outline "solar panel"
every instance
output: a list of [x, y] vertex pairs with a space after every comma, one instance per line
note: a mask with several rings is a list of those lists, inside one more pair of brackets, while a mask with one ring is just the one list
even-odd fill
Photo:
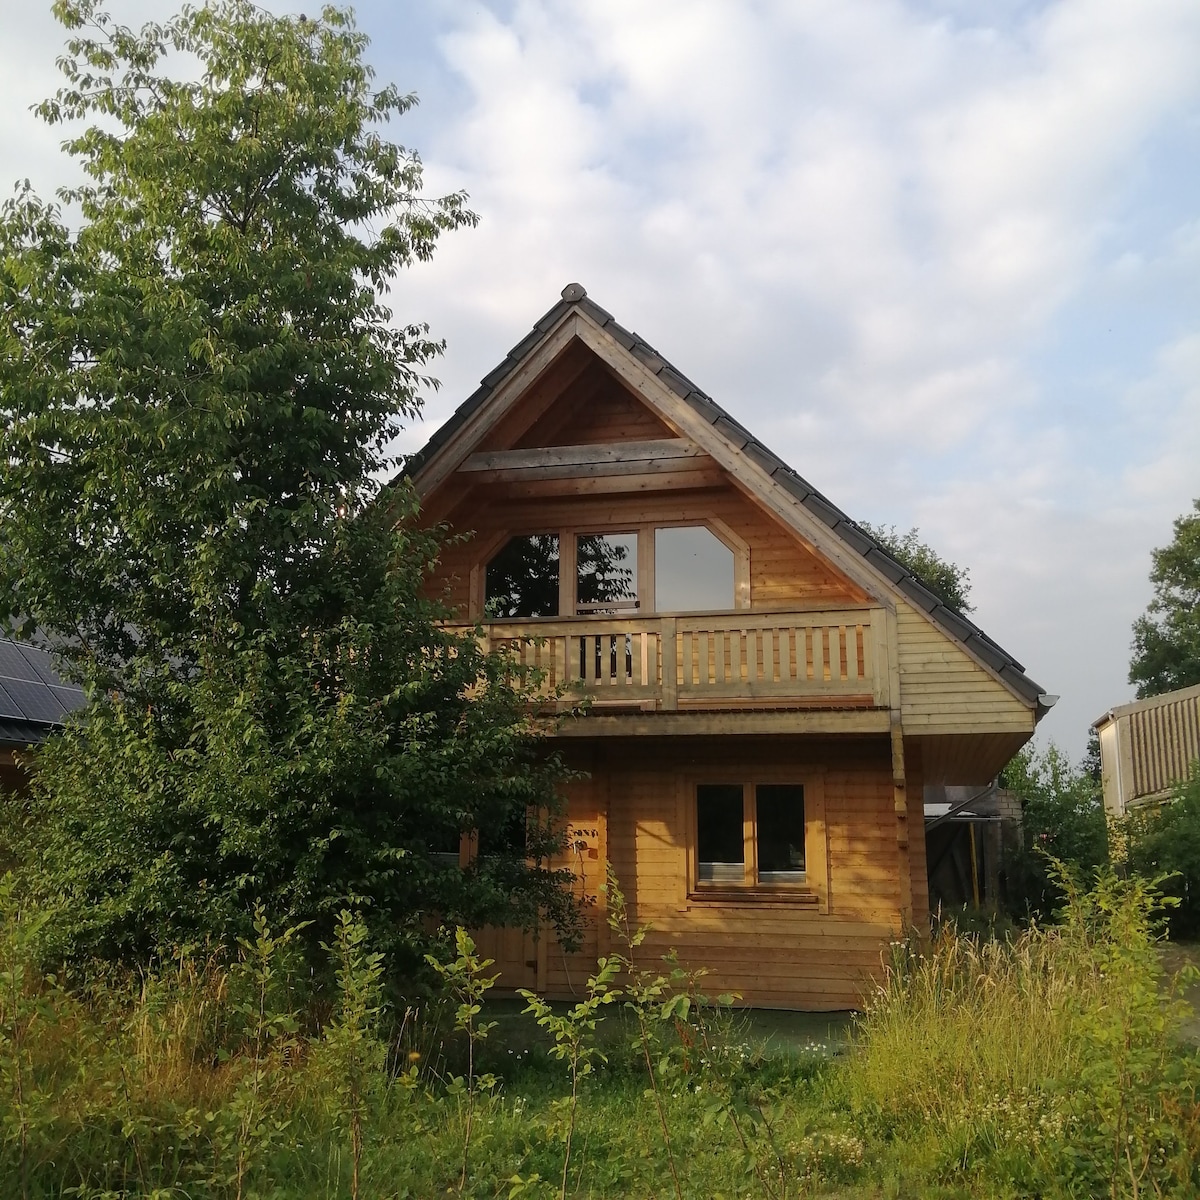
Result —
[[25, 721], [7, 720], [0, 717], [0, 745], [8, 747], [16, 747], [23, 748], [43, 742], [46, 731], [43, 726]]
[[32, 722], [60, 723], [64, 714], [82, 707], [84, 703], [83, 691], [72, 684], [65, 683], [53, 669], [51, 657], [47, 651], [0, 638], [0, 718], [21, 718]]
[[60, 722], [64, 714], [64, 708], [58, 701], [49, 687], [40, 681], [32, 682], [24, 680], [2, 679], [0, 683], [22, 711], [22, 715], [28, 720], [48, 722]]
[[41, 681], [40, 675], [22, 653], [20, 647], [8, 640], [0, 640], [0, 677], [37, 681]]
[[0, 717], [24, 720], [24, 714], [20, 708], [0, 683]]
[[64, 685], [49, 688], [55, 698], [67, 712], [74, 711], [83, 707], [85, 703], [85, 697], [82, 689], [71, 685]]
[[43, 682], [52, 686], [62, 685], [63, 681], [53, 668], [51, 655], [46, 650], [27, 645], [18, 645], [18, 650], [32, 668], [37, 677]]

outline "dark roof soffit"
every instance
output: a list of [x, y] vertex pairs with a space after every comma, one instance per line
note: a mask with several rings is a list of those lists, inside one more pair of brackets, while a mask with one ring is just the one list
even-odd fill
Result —
[[747, 431], [719, 405], [699, 389], [640, 336], [621, 327], [608, 312], [590, 299], [581, 284], [573, 283], [563, 289], [562, 298], [536, 322], [532, 332], [515, 345], [502, 362], [481, 381], [481, 385], [430, 438], [423, 448], [405, 460], [404, 476], [419, 472], [432, 455], [483, 405], [495, 389], [546, 334], [572, 309], [580, 310], [633, 355], [709, 424], [735, 449], [746, 455], [815, 517], [835, 532], [840, 539], [901, 591], [937, 625], [969, 649], [1024, 698], [1035, 705], [1045, 689], [1026, 676], [1023, 667], [964, 615], [951, 609], [849, 517]]
[[23, 748], [40, 744], [45, 741], [52, 727], [37, 722], [19, 721], [0, 718], [0, 747], [6, 750]]

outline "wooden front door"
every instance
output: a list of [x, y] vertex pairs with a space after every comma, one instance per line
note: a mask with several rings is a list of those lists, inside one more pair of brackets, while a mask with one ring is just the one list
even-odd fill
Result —
[[488, 926], [475, 933], [477, 952], [481, 957], [493, 959], [494, 963], [486, 972], [487, 976], [498, 975], [496, 990], [506, 992], [521, 988], [535, 989], [537, 985], [537, 944], [531, 932], [517, 928]]
[[487, 975], [498, 975], [496, 991], [508, 993], [520, 987], [555, 996], [577, 995], [582, 981], [594, 969], [597, 955], [607, 950], [606, 899], [603, 890], [607, 843], [606, 806], [599, 802], [606, 784], [595, 776], [567, 783], [565, 820], [568, 843], [564, 854], [549, 865], [569, 868], [575, 875], [574, 891], [584, 912], [583, 942], [576, 955], [565, 955], [551, 929], [528, 931], [512, 927], [488, 926], [474, 932], [478, 955], [495, 960]]

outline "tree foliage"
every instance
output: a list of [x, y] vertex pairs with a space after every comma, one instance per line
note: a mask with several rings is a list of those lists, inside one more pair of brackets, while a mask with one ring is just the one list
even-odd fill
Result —
[[1129, 673], [1130, 682], [1136, 685], [1138, 698], [1147, 697], [1200, 683], [1200, 503], [1200, 499], [1193, 502], [1194, 511], [1175, 519], [1173, 539], [1169, 545], [1153, 550], [1150, 579], [1154, 587], [1154, 595], [1144, 615], [1136, 620], [1133, 627], [1133, 651]]
[[1200, 765], [1195, 763], [1189, 779], [1177, 785], [1170, 800], [1166, 803], [1148, 805], [1131, 810], [1120, 823], [1120, 841], [1124, 848], [1125, 864], [1131, 872], [1155, 881], [1163, 894], [1175, 900], [1165, 911], [1171, 937], [1194, 939], [1200, 932]]
[[[437, 626], [444, 610], [422, 596], [422, 578], [438, 552], [403, 484], [378, 497], [388, 442], [418, 407], [422, 366], [441, 349], [419, 323], [396, 323], [380, 298], [404, 267], [429, 257], [440, 234], [474, 222], [462, 195], [423, 197], [420, 160], [378, 131], [415, 102], [392, 87], [376, 89], [350, 14], [327, 7], [319, 19], [271, 16], [245, 0], [226, 0], [135, 31], [112, 24], [91, 0], [59, 0], [54, 11], [73, 34], [62, 67], [68, 83], [40, 112], [49, 123], [91, 121], [65, 144], [86, 171], [86, 183], [62, 194], [72, 219], [22, 186], [0, 215], [0, 594], [12, 617], [62, 637], [64, 670], [89, 692], [86, 720], [41, 754], [23, 847], [26, 883], [60, 911], [55, 926], [68, 945], [120, 954], [206, 934], [245, 930], [254, 899], [280, 927], [309, 919], [316, 941], [344, 906], [364, 909], [378, 943], [393, 946], [419, 941], [436, 916], [465, 923], [548, 914], [569, 932], [573, 912], [554, 871], [525, 865], [525, 847], [498, 850], [465, 872], [439, 866], [434, 852], [466, 830], [500, 828], [552, 807], [559, 770], [535, 738], [509, 665]], [[530, 817], [528, 852], [540, 863], [558, 843], [548, 824]]]
[[941, 557], [921, 539], [919, 530], [914, 527], [901, 534], [895, 526], [874, 525], [860, 521], [859, 525], [949, 607], [963, 614], [973, 612], [973, 607], [969, 601], [970, 583], [969, 570]]
[[1027, 745], [1006, 765], [999, 784], [1015, 793], [1022, 801], [1022, 842], [1006, 863], [1008, 902], [1015, 914], [1050, 918], [1066, 899], [1052, 859], [1089, 873], [1108, 861], [1107, 832], [1099, 778], [1091, 772], [1088, 756], [1077, 768], [1053, 742], [1043, 752]]

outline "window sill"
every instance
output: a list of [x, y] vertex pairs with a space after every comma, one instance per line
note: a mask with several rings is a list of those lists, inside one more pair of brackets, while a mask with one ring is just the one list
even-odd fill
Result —
[[715, 885], [695, 888], [689, 892], [687, 898], [689, 905], [728, 907], [732, 906], [765, 907], [772, 906], [818, 908], [820, 903], [818, 894], [810, 889], [780, 886], [772, 887], [740, 887]]

